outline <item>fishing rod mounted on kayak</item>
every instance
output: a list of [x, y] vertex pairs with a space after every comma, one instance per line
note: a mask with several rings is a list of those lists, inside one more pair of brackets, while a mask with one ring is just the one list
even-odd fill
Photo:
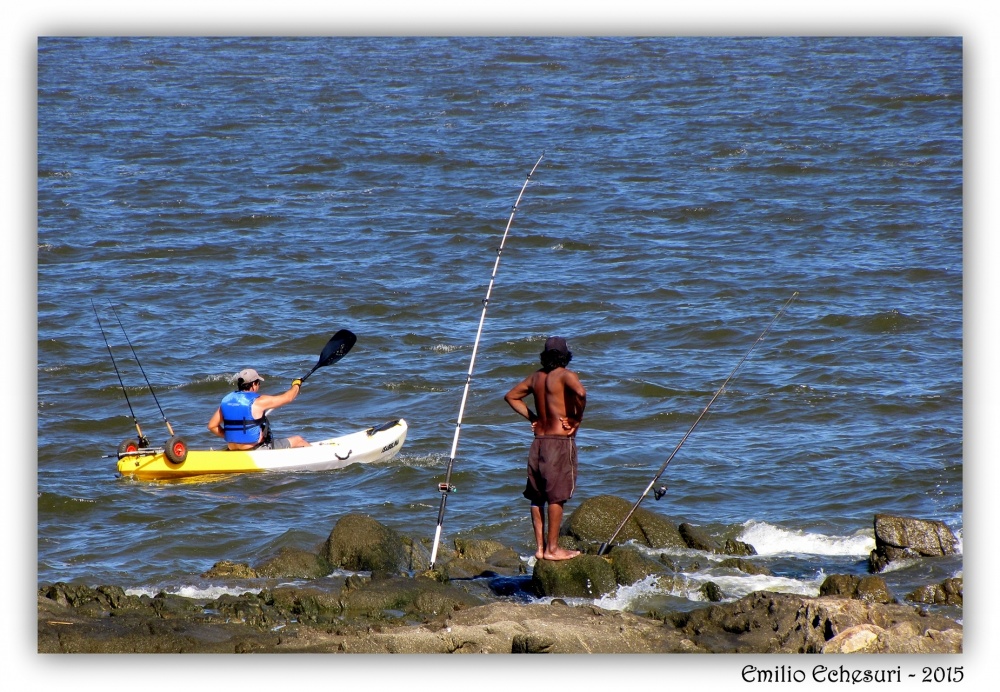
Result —
[[[779, 318], [793, 301], [798, 297], [799, 294], [797, 290], [783, 305], [719, 388], [671, 453], [621, 522], [607, 542], [602, 543], [598, 551], [598, 555], [604, 555], [657, 481], [685, 442], [706, 414], [710, 408], [723, 392], [730, 381], [747, 360], [756, 347], [765, 337]], [[666, 487], [661, 487], [653, 491], [657, 501], [666, 493]]]
[[496, 251], [497, 255], [485, 297], [482, 301], [483, 307], [473, 348], [454, 435], [444, 482], [437, 485], [441, 496], [436, 528], [430, 560], [429, 569], [433, 569], [436, 562], [448, 495], [458, 490], [450, 483], [460, 434], [461, 426], [473, 373], [474, 365], [495, 278], [505, 243], [520, 201], [536, 169], [544, 157], [544, 152], [529, 172], [513, 206], [499, 246]]
[[130, 439], [123, 441], [119, 446], [118, 450], [119, 454], [137, 449], [141, 447], [149, 447], [149, 440], [143, 433], [133, 409], [107, 337], [97, 311], [95, 302], [91, 299], [92, 307], [114, 368], [124, 395], [133, 421], [137, 432], [137, 443]]
[[[187, 445], [185, 441], [175, 434], [161, 407], [153, 389], [117, 312], [109, 300], [109, 305], [116, 318], [138, 366], [166, 425], [169, 435], [163, 451], [165, 456], [171, 463], [178, 464], [182, 463], [187, 457]], [[93, 300], [91, 300], [92, 306], [114, 367], [134, 421], [138, 435], [137, 440], [127, 439], [120, 443], [117, 450], [118, 457], [133, 455], [145, 449], [150, 449], [150, 443], [147, 437], [142, 433], [129, 399], [105, 332], [102, 325]]]
[[[185, 441], [176, 435], [161, 406], [127, 333], [121, 320], [113, 304], [108, 300], [109, 306], [115, 316], [137, 364], [140, 370], [167, 428], [168, 434], [168, 439], [165, 446], [164, 455], [173, 463], [182, 463], [187, 457], [187, 446]], [[118, 453], [138, 451], [123, 443]]]

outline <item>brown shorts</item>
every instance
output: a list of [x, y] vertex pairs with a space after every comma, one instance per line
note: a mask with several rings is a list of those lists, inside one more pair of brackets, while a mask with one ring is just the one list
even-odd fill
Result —
[[526, 487], [523, 494], [533, 505], [538, 505], [564, 502], [573, 496], [578, 472], [577, 452], [574, 438], [561, 436], [539, 436], [534, 439], [529, 452]]

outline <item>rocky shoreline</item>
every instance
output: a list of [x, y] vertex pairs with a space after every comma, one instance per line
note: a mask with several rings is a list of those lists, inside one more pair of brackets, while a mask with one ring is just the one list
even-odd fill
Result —
[[[654, 513], [639, 509], [620, 534], [621, 544], [601, 556], [596, 536], [608, 536], [628, 510], [627, 501], [604, 496], [586, 501], [567, 519], [560, 542], [585, 554], [564, 562], [537, 561], [530, 576], [515, 550], [494, 541], [456, 540], [453, 548], [443, 548], [433, 570], [429, 569], [427, 545], [401, 536], [368, 516], [353, 514], [340, 518], [326, 542], [314, 551], [286, 549], [258, 566], [220, 561], [202, 576], [228, 579], [293, 578], [306, 581], [300, 586], [283, 586], [201, 600], [162, 593], [155, 596], [126, 594], [120, 586], [93, 587], [60, 583], [38, 589], [38, 653], [51, 653], [865, 653], [961, 653], [963, 625], [932, 610], [939, 604], [962, 607], [962, 578], [924, 586], [900, 600], [890, 594], [878, 573], [895, 559], [930, 559], [955, 551], [954, 535], [940, 522], [881, 515], [875, 517], [876, 545], [867, 575], [830, 575], [815, 598], [761, 590], [727, 602], [706, 583], [705, 599], [718, 602], [688, 612], [636, 614], [568, 603], [566, 599], [596, 599], [620, 586], [648, 578], [671, 579], [682, 566], [655, 561], [631, 546], [635, 543], [655, 548], [678, 544], [730, 556], [735, 569], [758, 569], [744, 557], [754, 555], [753, 546], [714, 538], [689, 525], [675, 526]], [[532, 592], [550, 602], [526, 604], [504, 596], [505, 580], [529, 581]], [[489, 597], [465, 589], [469, 579], [493, 578]], [[351, 576], [331, 578], [334, 570]]]

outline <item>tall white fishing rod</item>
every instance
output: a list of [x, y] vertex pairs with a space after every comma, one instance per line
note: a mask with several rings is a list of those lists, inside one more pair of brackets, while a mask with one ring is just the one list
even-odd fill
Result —
[[430, 570], [435, 565], [448, 495], [457, 489], [451, 485], [451, 478], [456, 456], [462, 421], [469, 391], [478, 347], [495, 278], [506, 239], [522, 196], [536, 169], [544, 156], [544, 152], [536, 162], [529, 173], [522, 187], [512, 208], [500, 245], [497, 249], [497, 255], [486, 294], [473, 348], [449, 458], [445, 481], [438, 486], [441, 496], [437, 522], [430, 561]]
[[[799, 294], [797, 290], [783, 305], [719, 388], [660, 468], [609, 539], [599, 547], [598, 555], [605, 555], [614, 540], [621, 531], [667, 467], [673, 458], [706, 414], [709, 409], [722, 393], [729, 382], [748, 359], [755, 348], [765, 337], [779, 318]], [[658, 501], [666, 491], [663, 487], [653, 492]]]

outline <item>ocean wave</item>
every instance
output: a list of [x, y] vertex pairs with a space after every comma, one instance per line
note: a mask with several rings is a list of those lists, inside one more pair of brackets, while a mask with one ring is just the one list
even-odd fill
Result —
[[875, 547], [875, 540], [872, 530], [845, 536], [827, 535], [783, 528], [769, 523], [751, 520], [747, 522], [737, 539], [753, 545], [759, 555], [765, 556], [784, 555], [814, 555], [866, 557]]

